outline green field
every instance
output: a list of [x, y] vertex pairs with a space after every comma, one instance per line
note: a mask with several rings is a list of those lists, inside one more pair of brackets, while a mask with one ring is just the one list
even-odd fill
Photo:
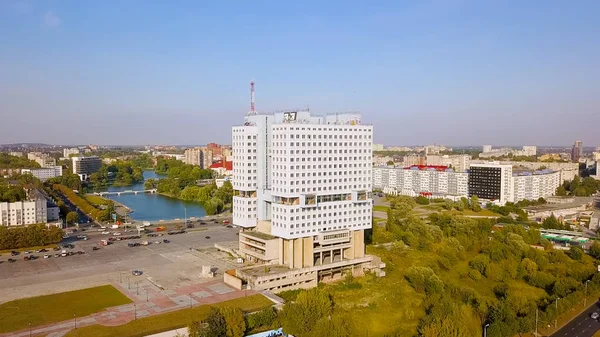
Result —
[[[194, 308], [184, 309], [153, 316], [141, 318], [130, 322], [126, 324], [112, 327], [99, 325], [93, 325], [80, 328], [71, 331], [64, 336], [69, 337], [140, 337], [184, 327], [194, 320], [199, 321], [205, 319], [210, 311], [210, 305], [203, 305]], [[213, 306], [217, 307], [227, 306], [236, 307], [246, 312], [252, 312], [260, 310], [273, 304], [270, 300], [261, 295], [253, 295], [219, 303]]]
[[111, 285], [106, 285], [97, 287], [73, 291], [50, 295], [28, 298], [7, 302], [0, 305], [0, 333], [4, 333], [22, 330], [28, 328], [30, 322], [32, 327], [59, 322], [72, 319], [74, 314], [78, 317], [83, 317], [103, 310], [107, 308], [121, 305], [131, 303], [131, 300]]
[[387, 212], [389, 208], [390, 207], [386, 206], [379, 205], [377, 206], [373, 206], [373, 211]]
[[98, 196], [94, 195], [86, 195], [85, 198], [88, 202], [96, 206], [104, 205], [108, 205], [110, 203], [108, 200]]

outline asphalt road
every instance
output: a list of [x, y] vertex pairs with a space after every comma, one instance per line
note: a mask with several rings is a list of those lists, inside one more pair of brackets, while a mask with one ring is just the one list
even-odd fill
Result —
[[590, 318], [590, 315], [594, 312], [600, 312], [600, 300], [593, 305], [589, 308], [583, 312], [570, 322], [551, 336], [552, 337], [592, 337], [596, 332], [600, 330], [600, 323], [597, 318], [596, 320]]

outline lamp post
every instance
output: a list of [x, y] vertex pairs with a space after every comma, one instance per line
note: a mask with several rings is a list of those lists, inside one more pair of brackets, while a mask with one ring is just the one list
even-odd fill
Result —
[[29, 337], [31, 337], [31, 322], [28, 323], [29, 327]]
[[558, 310], [558, 300], [561, 298], [557, 297], [559, 298], [556, 298], [556, 312], [555, 325], [555, 329], [557, 328], [557, 324]]
[[190, 300], [190, 308], [192, 308], [192, 295], [190, 292], [189, 296]]
[[483, 336], [486, 337], [487, 337], [487, 328], [491, 325], [488, 323], [486, 324], [485, 324], [484, 328], [484, 332]]
[[74, 325], [75, 329], [77, 329], [77, 325], [76, 314], [75, 313], [73, 314], [74, 320]]
[[148, 289], [146, 289], [146, 302], [148, 302]]
[[588, 282], [591, 280], [587, 280], [585, 283], [585, 291], [584, 304], [584, 308], [587, 307], [587, 296]]
[[136, 281], [136, 295], [139, 295], [139, 281]]
[[128, 289], [130, 289], [130, 277], [129, 276], [127, 277], [128, 283]]
[[135, 303], [134, 305], [134, 320], [138, 319], [137, 318], [137, 307]]

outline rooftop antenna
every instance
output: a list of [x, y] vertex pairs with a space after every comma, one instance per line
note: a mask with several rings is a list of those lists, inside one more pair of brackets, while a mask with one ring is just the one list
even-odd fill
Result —
[[250, 95], [251, 100], [250, 111], [246, 114], [249, 115], [255, 115], [257, 114], [255, 108], [255, 100], [254, 81], [251, 81], [250, 84], [250, 89], [251, 97]]

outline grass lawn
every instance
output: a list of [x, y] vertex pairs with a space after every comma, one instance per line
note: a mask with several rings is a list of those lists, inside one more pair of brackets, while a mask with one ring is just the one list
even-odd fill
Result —
[[103, 205], [107, 205], [109, 202], [109, 201], [101, 197], [94, 195], [85, 195], [85, 198], [87, 201], [95, 206]]
[[97, 287], [50, 295], [28, 298], [7, 302], [0, 305], [0, 333], [12, 332], [28, 328], [29, 324], [33, 327], [72, 319], [74, 313], [79, 317], [86, 316], [103, 310], [110, 307], [131, 303], [131, 300], [111, 285], [106, 285]]
[[499, 214], [486, 209], [482, 209], [481, 211], [477, 212], [470, 210], [456, 211], [458, 210], [444, 211], [443, 213], [453, 214], [453, 215], [474, 216], [494, 216], [499, 217], [503, 216]]
[[387, 212], [389, 208], [389, 206], [377, 205], [378, 206], [373, 206], [373, 211], [376, 211]]
[[30, 247], [22, 248], [8, 249], [4, 250], [0, 250], [0, 254], [3, 254], [12, 252], [13, 250], [16, 251], [25, 251], [30, 250], [28, 251], [33, 251], [44, 248], [50, 250], [51, 250], [56, 247], [57, 247], [57, 244], [49, 244], [51, 245], [39, 246]]
[[[207, 317], [211, 306], [207, 305], [203, 305], [197, 307], [179, 310], [149, 317], [140, 318], [123, 325], [111, 327], [97, 324], [76, 329], [71, 331], [64, 336], [69, 337], [140, 337], [184, 327], [194, 320], [200, 321]], [[253, 295], [215, 304], [215, 308], [225, 306], [236, 307], [246, 312], [251, 312], [260, 310], [273, 304], [270, 300], [261, 295]]]

